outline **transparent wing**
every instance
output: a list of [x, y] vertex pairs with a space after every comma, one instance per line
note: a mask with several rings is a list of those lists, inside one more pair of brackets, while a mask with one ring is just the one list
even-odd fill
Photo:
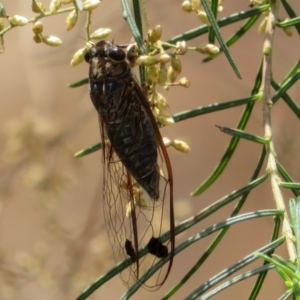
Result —
[[[171, 268], [173, 258], [174, 246], [174, 223], [173, 200], [173, 182], [170, 162], [159, 131], [146, 98], [136, 82], [131, 97], [135, 97], [135, 103], [139, 103], [139, 110], [147, 114], [150, 119], [157, 142], [158, 156], [157, 163], [158, 167], [156, 171], [159, 177], [159, 199], [151, 198], [147, 192], [138, 183], [126, 168], [120, 160], [107, 136], [105, 127], [102, 123], [101, 130], [103, 145], [103, 160], [104, 170], [103, 193], [104, 216], [111, 245], [117, 264], [130, 256], [133, 263], [128, 268], [121, 273], [121, 278], [126, 285], [130, 286], [137, 281], [160, 259], [164, 259], [167, 254], [171, 252], [171, 259], [147, 281], [143, 283], [144, 287], [155, 290], [161, 286], [167, 278]], [[171, 239], [166, 243], [162, 244], [158, 238], [163, 232], [171, 230]], [[138, 249], [146, 245], [150, 253], [140, 258], [137, 255]], [[116, 131], [117, 132], [122, 132], [122, 122]], [[133, 131], [139, 132], [138, 128]]]

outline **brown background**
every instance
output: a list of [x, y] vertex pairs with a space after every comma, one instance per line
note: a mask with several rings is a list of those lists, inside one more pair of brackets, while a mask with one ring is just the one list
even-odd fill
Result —
[[[59, 36], [64, 44], [56, 48], [33, 43], [31, 25], [14, 29], [5, 35], [5, 53], [0, 56], [1, 99], [0, 106], [0, 141], [1, 145], [0, 186], [1, 190], [0, 232], [1, 266], [0, 299], [72, 299], [91, 282], [114, 266], [107, 240], [102, 213], [101, 197], [102, 169], [100, 151], [77, 161], [72, 156], [76, 151], [99, 142], [98, 118], [90, 102], [86, 86], [71, 90], [66, 85], [87, 76], [87, 65], [84, 63], [76, 67], [69, 66], [72, 55], [85, 44], [84, 24], [86, 14], [82, 12], [76, 27], [69, 33], [64, 28], [66, 14], [44, 19], [44, 34]], [[186, 141], [191, 148], [190, 154], [180, 154], [173, 149], [169, 150], [175, 178], [175, 206], [177, 222], [183, 221], [221, 197], [244, 185], [249, 181], [261, 150], [260, 146], [250, 142], [241, 141], [235, 154], [226, 170], [213, 186], [198, 198], [188, 196], [212, 171], [220, 159], [230, 138], [216, 129], [215, 124], [235, 127], [243, 110], [243, 106], [232, 109], [180, 122], [163, 130], [163, 136]], [[174, 88], [164, 94], [168, 100], [171, 114], [196, 107], [245, 97], [249, 95], [260, 63], [264, 36], [257, 33], [258, 24], [231, 49], [231, 53], [243, 76], [242, 81], [236, 77], [223, 55], [209, 64], [202, 64], [203, 55], [191, 52], [182, 57], [183, 67], [182, 76], [187, 76], [191, 82], [190, 89]], [[270, 217], [239, 224], [231, 228], [219, 248], [173, 299], [182, 299], [205, 280], [246, 255], [269, 242], [274, 222]], [[294, 179], [299, 181], [299, 121], [281, 100], [272, 111], [275, 146], [279, 159], [290, 172]], [[196, 15], [184, 13], [181, 8], [181, 1], [153, 1], [147, 1], [151, 25], [162, 24], [164, 40], [200, 25]], [[140, 290], [133, 299], [158, 299], [191, 268], [213, 238], [209, 237], [195, 244], [176, 257], [171, 274], [166, 284], [156, 294]], [[119, 1], [104, 1], [92, 15], [92, 29], [103, 27], [112, 28], [116, 43], [128, 43], [132, 37], [122, 16]], [[279, 83], [299, 58], [299, 41], [295, 30], [293, 38], [289, 38], [277, 28], [274, 44], [274, 77]], [[242, 211], [246, 212], [274, 207], [269, 180], [252, 193]], [[90, 299], [118, 299], [126, 289], [117, 276], [98, 290]], [[259, 299], [275, 299], [284, 292], [285, 288], [275, 271], [271, 271]], [[235, 203], [232, 203], [178, 238], [177, 243], [213, 224], [227, 218], [230, 214]], [[246, 280], [213, 299], [246, 299], [254, 281]], [[29, 17], [33, 15], [30, 8], [31, 1], [2, 1], [8, 15], [17, 14]], [[246, 130], [263, 136], [262, 119], [262, 104], [257, 102]], [[248, 9], [249, 1], [231, 1], [224, 3], [224, 11], [221, 16]], [[222, 28], [223, 37], [227, 38], [240, 27], [241, 23]], [[288, 93], [299, 103], [300, 86], [297, 82]], [[202, 36], [190, 42], [191, 47], [206, 42], [206, 37]], [[40, 174], [45, 174], [44, 193], [39, 182]], [[284, 191], [285, 199], [289, 199], [292, 195]], [[280, 16], [283, 20], [287, 15], [282, 11]], [[278, 253], [285, 255], [285, 246]], [[290, 1], [291, 5], [296, 6], [296, 1]]]

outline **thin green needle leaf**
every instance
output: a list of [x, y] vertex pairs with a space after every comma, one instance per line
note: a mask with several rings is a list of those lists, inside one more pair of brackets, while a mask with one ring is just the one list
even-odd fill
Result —
[[[296, 14], [290, 5], [286, 0], [281, 0], [281, 2], [286, 11], [289, 16], [290, 19], [298, 17], [297, 16]], [[297, 30], [299, 35], [300, 35], [300, 26], [299, 24], [295, 26], [296, 30]]]
[[[250, 295], [248, 298], [248, 300], [253, 300], [257, 299], [257, 297], [261, 289], [265, 279], [267, 275], [267, 271], [260, 273], [254, 285]], [[275, 217], [274, 219], [274, 223], [273, 234], [272, 232], [271, 242], [272, 242], [279, 238], [278, 237], [281, 229], [281, 218], [279, 217]], [[273, 255], [274, 251], [269, 253], [267, 254], [269, 255]], [[264, 265], [268, 264], [265, 260], [263, 264]]]
[[283, 182], [282, 182], [279, 184], [281, 187], [292, 189], [300, 189], [300, 183]]
[[276, 23], [276, 26], [280, 28], [286, 28], [297, 25], [299, 26], [300, 24], [300, 17], [295, 17], [295, 18], [285, 21]]
[[[220, 162], [213, 172], [197, 189], [197, 190], [192, 193], [193, 196], [197, 196], [203, 192], [218, 178], [225, 168], [230, 160], [239, 142], [239, 138], [233, 137], [230, 142]], [[245, 127], [249, 119], [252, 112], [254, 106], [254, 102], [252, 102], [247, 104], [245, 109], [241, 117], [237, 127], [238, 129], [243, 130]], [[255, 83], [251, 94], [256, 96], [260, 88], [261, 80], [262, 68], [262, 64], [256, 77]]]
[[[228, 47], [229, 47], [239, 40], [256, 22], [259, 17], [260, 17], [261, 13], [256, 15], [255, 15], [247, 20], [243, 26], [232, 36], [225, 42], [227, 46]], [[220, 52], [212, 55], [204, 59], [203, 58], [203, 62], [207, 62], [210, 61], [218, 56], [224, 52], [222, 51], [224, 50], [220, 49]]]
[[175, 114], [172, 116], [175, 122], [183, 121], [184, 120], [198, 116], [205, 114], [210, 113], [221, 110], [227, 109], [238, 106], [251, 103], [255, 101], [260, 99], [261, 95], [262, 94], [258, 94], [245, 98], [231, 101], [218, 103], [211, 104], [207, 106], [196, 108], [191, 110], [185, 111]]
[[[281, 97], [285, 102], [297, 116], [300, 120], [300, 108], [294, 100], [286, 93], [286, 92], [282, 94]], [[280, 87], [272, 78], [271, 84], [272, 86], [275, 90], [277, 92], [279, 91]]]
[[300, 68], [294, 75], [290, 77], [285, 81], [284, 82], [276, 93], [272, 98], [272, 102], [275, 103], [284, 95], [289, 88], [295, 84], [300, 77]]
[[[291, 199], [289, 202], [291, 216], [294, 233], [295, 234], [297, 254], [297, 260], [298, 262], [300, 261], [300, 197], [297, 197], [295, 201], [295, 199]], [[297, 274], [300, 275], [300, 270], [299, 263], [298, 263], [297, 266], [298, 267]]]
[[239, 70], [235, 63], [223, 38], [220, 33], [219, 28], [213, 13], [211, 9], [209, 4], [208, 4], [207, 0], [202, 0], [202, 2], [201, 2], [209, 20], [211, 24], [211, 26], [215, 32], [216, 37], [218, 40], [222, 49], [230, 64], [238, 78], [242, 78]]
[[[203, 264], [209, 257], [213, 253], [214, 249], [218, 246], [220, 242], [230, 227], [228, 226], [220, 231], [217, 236], [201, 256], [195, 264], [181, 280], [161, 299], [164, 300], [168, 299], [176, 293], [192, 276]], [[266, 152], [265, 147], [263, 147], [261, 155], [255, 170], [251, 178], [250, 182], [256, 180], [259, 174], [264, 161]], [[245, 192], [235, 207], [230, 217], [236, 216], [242, 207], [246, 200], [251, 190]], [[273, 238], [275, 240], [278, 236]]]
[[81, 150], [75, 153], [74, 156], [74, 157], [79, 158], [85, 156], [101, 149], [102, 149], [102, 144], [100, 143], [98, 143], [94, 145], [87, 148], [83, 150]]
[[[278, 161], [276, 161], [276, 165], [277, 169], [278, 170], [280, 174], [286, 182], [290, 182], [292, 183], [294, 182], [290, 175], [288, 173]], [[293, 193], [295, 196], [296, 197], [300, 196], [300, 193], [298, 189], [291, 189]]]
[[[239, 270], [250, 264], [258, 258], [254, 255], [258, 252], [262, 253], [268, 253], [269, 251], [273, 251], [285, 241], [285, 237], [282, 237], [263, 247], [259, 250], [253, 252], [231, 266], [225, 269], [216, 275], [211, 278], [206, 282], [202, 284], [195, 291], [189, 295], [186, 299], [195, 299], [194, 297], [198, 297], [202, 295], [210, 288]], [[203, 295], [201, 298], [202, 299]]]
[[[238, 21], [240, 21], [261, 13], [268, 10], [270, 6], [268, 5], [262, 5], [260, 7], [246, 11], [233, 14], [227, 17], [221, 19], [217, 21], [218, 26], [221, 27], [226, 26], [230, 24], [232, 24]], [[210, 28], [206, 25], [203, 25], [179, 35], [174, 37], [168, 41], [168, 42], [172, 44], [176, 44], [176, 42], [184, 40], [185, 41], [187, 41], [195, 38], [208, 32], [208, 28]]]
[[296, 279], [296, 280], [300, 281], [300, 276], [296, 275], [293, 270], [290, 269], [290, 268], [274, 259], [270, 257], [259, 252], [255, 254], [256, 256], [261, 258], [268, 262], [273, 264], [278, 268], [282, 270], [284, 272], [291, 277]]
[[145, 46], [143, 42], [143, 39], [138, 28], [134, 19], [132, 15], [127, 1], [125, 0], [121, 0], [121, 3], [123, 11], [123, 17], [126, 21], [127, 22], [130, 29], [137, 45], [138, 45], [141, 52], [144, 53], [146, 52]]
[[248, 133], [242, 130], [234, 129], [217, 125], [214, 125], [218, 128], [223, 132], [230, 135], [248, 140], [265, 145], [266, 144], [269, 142], [268, 140], [259, 136]]
[[88, 84], [89, 80], [89, 78], [87, 77], [85, 78], [84, 78], [76, 82], [69, 84], [68, 87], [73, 88], [75, 88], [83, 85]]
[[[215, 32], [212, 27], [209, 27], [208, 30], [208, 42], [212, 44], [215, 44]], [[214, 0], [212, 1], [211, 2], [211, 10], [215, 19], [217, 18], [217, 14], [218, 4], [219, 1], [218, 0]]]

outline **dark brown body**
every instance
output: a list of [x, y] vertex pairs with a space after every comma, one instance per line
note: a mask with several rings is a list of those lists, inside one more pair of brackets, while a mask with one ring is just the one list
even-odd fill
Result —
[[[124, 283], [129, 287], [138, 280], [146, 288], [152, 290], [158, 289], [166, 280], [170, 272], [173, 260], [175, 239], [174, 232], [173, 185], [172, 171], [169, 157], [147, 99], [132, 74], [125, 52], [121, 46], [117, 46], [107, 41], [100, 41], [87, 52], [85, 58], [89, 65], [90, 97], [99, 115], [103, 147], [103, 209], [106, 226], [113, 253], [117, 263], [121, 262], [130, 257], [131, 263], [120, 274]], [[167, 258], [168, 254], [170, 260], [154, 273], [150, 272], [151, 268], [157, 261]], [[166, 229], [170, 229], [170, 238], [163, 244], [159, 237]], [[147, 247], [148, 255], [140, 256], [138, 252], [141, 247]], [[163, 220], [169, 214], [169, 228], [163, 228]]]
[[159, 199], [159, 169], [157, 165], [157, 143], [155, 133], [148, 115], [140, 101], [139, 95], [136, 94], [135, 85], [135, 81], [131, 72], [131, 68], [126, 60], [120, 61], [113, 61], [107, 54], [114, 46], [106, 41], [100, 41], [91, 52], [93, 56], [90, 60], [90, 69], [89, 73], [90, 83], [90, 96], [96, 109], [101, 117], [107, 135], [114, 150], [123, 164], [135, 179], [147, 192], [152, 199]]

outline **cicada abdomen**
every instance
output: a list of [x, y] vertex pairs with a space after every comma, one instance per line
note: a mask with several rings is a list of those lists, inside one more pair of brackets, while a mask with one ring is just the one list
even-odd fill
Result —
[[[152, 113], [147, 99], [132, 74], [130, 65], [127, 60], [125, 51], [121, 47], [104, 40], [92, 46], [84, 58], [89, 64], [90, 97], [99, 115], [101, 134], [103, 146], [103, 160], [104, 170], [103, 195], [104, 215], [110, 240], [117, 263], [122, 261], [129, 256], [133, 262], [121, 276], [126, 285], [130, 285], [136, 281], [142, 281], [142, 277], [158, 260], [163, 259], [170, 253], [171, 258], [166, 265], [147, 280], [142, 282], [146, 287], [155, 289], [161, 286], [166, 280], [171, 268], [173, 258], [174, 244], [173, 180], [170, 162], [159, 131]], [[162, 232], [168, 229], [171, 231], [171, 238], [165, 245], [158, 239]], [[137, 253], [139, 248], [144, 246], [148, 248], [149, 254], [140, 258]], [[169, 213], [169, 221], [165, 227], [165, 218]]]

